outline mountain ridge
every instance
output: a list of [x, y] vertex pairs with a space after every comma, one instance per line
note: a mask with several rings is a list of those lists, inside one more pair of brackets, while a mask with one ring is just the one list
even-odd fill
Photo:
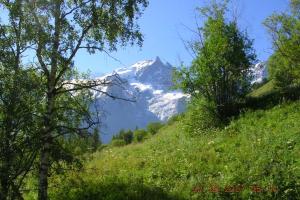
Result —
[[[173, 83], [172, 78], [173, 71], [177, 69], [167, 62], [166, 63], [162, 62], [160, 58], [156, 56], [156, 59], [140, 61], [130, 66], [116, 69], [112, 73], [96, 78], [99, 80], [107, 80], [113, 83], [100, 89], [106, 93], [95, 92], [95, 101], [94, 105], [100, 113], [101, 124], [99, 128], [101, 132], [101, 138], [104, 143], [108, 143], [112, 138], [116, 134], [122, 129], [129, 129], [133, 130], [137, 128], [145, 128], [150, 122], [164, 122], [175, 115], [184, 112], [189, 96], [178, 90], [172, 90]], [[252, 84], [262, 82], [268, 75], [268, 71], [264, 62], [259, 62], [251, 68], [253, 75]], [[116, 97], [115, 100], [105, 94]]]
[[134, 130], [136, 127], [141, 128], [145, 128], [150, 122], [165, 122], [171, 117], [182, 112], [184, 112], [188, 98], [188, 95], [183, 94], [180, 90], [171, 90], [173, 84], [172, 79], [172, 75], [175, 68], [168, 63], [163, 63], [159, 57], [154, 60], [150, 60], [140, 61], [128, 67], [120, 68], [115, 70], [111, 73], [101, 77], [95, 78], [100, 80], [112, 79], [116, 83], [101, 88], [101, 90], [113, 96], [118, 97], [114, 100], [105, 94], [98, 92], [94, 92], [95, 100], [94, 106], [101, 110], [101, 123], [100, 127], [102, 141], [105, 143], [109, 142], [114, 134], [118, 133], [122, 129], [129, 129]]

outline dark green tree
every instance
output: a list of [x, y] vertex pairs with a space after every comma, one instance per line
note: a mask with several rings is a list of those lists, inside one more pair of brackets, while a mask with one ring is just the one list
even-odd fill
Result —
[[93, 151], [96, 151], [102, 144], [101, 140], [100, 135], [99, 129], [96, 127], [93, 131], [93, 132], [91, 136], [92, 141], [91, 146]]
[[123, 139], [123, 135], [125, 134], [125, 130], [123, 129], [122, 129], [119, 131], [120, 132], [115, 135], [114, 134], [112, 138], [113, 140], [116, 139]]
[[133, 132], [130, 130], [129, 130], [126, 132], [125, 133], [123, 137], [126, 144], [128, 144], [132, 143], [133, 139]]
[[198, 98], [204, 98], [206, 101], [211, 102], [215, 105], [215, 113], [221, 119], [225, 119], [235, 113], [235, 104], [241, 100], [246, 95], [250, 88], [251, 72], [250, 68], [256, 60], [256, 56], [250, 40], [245, 32], [240, 31], [236, 21], [225, 18], [227, 11], [227, 3], [219, 3], [212, 1], [211, 5], [199, 9], [200, 13], [204, 16], [206, 20], [203, 27], [199, 28], [198, 31], [200, 40], [195, 42], [191, 47], [196, 54], [196, 58], [194, 59], [190, 68], [183, 68], [175, 73], [175, 79], [178, 86], [193, 97]]

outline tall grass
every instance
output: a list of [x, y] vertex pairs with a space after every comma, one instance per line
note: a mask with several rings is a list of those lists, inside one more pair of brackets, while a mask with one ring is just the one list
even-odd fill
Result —
[[104, 199], [230, 199], [300, 199], [300, 104], [300, 102], [276, 106], [270, 110], [264, 111], [247, 112], [224, 128], [211, 130], [205, 134], [196, 134], [192, 137], [183, 131], [182, 123], [178, 121], [162, 128], [158, 133], [143, 143], [132, 144], [124, 147], [109, 147], [93, 155], [93, 159], [85, 164], [85, 170], [66, 174], [65, 178], [53, 177], [50, 184], [60, 186], [51, 188], [51, 198], [56, 199], [69, 199], [74, 200], [89, 199], [93, 200]]

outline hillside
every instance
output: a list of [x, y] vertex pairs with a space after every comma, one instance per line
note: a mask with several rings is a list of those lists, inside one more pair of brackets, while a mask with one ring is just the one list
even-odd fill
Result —
[[251, 92], [248, 96], [250, 97], [254, 97], [254, 98], [263, 96], [271, 93], [275, 91], [276, 91], [274, 84], [274, 81], [272, 80], [270, 81], [269, 81], [265, 84], [262, 85], [262, 86], [255, 90]]
[[63, 179], [53, 178], [52, 184], [59, 185], [59, 189], [51, 188], [51, 194], [54, 199], [152, 199], [300, 199], [300, 129], [300, 102], [283, 105], [280, 105], [266, 111], [259, 110], [254, 112], [249, 112], [232, 121], [226, 128], [197, 136], [191, 136], [184, 133], [181, 128], [181, 122], [178, 121], [162, 128], [159, 133], [143, 143], [130, 145], [123, 147], [108, 147], [94, 154], [92, 159], [85, 166], [85, 171], [70, 173]]

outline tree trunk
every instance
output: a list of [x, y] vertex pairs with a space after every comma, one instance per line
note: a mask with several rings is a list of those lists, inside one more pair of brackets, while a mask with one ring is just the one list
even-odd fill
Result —
[[12, 191], [11, 200], [24, 200], [24, 199], [21, 192], [20, 193], [20, 189], [19, 186], [13, 185], [12, 187]]
[[4, 200], [8, 199], [8, 189], [9, 191], [8, 183], [7, 179], [3, 178], [1, 181], [1, 189], [0, 196], [0, 200]]
[[[4, 199], [4, 200], [8, 199], [9, 195], [10, 185], [10, 175], [11, 157], [11, 150], [9, 136], [10, 138], [10, 128], [7, 128], [7, 130], [3, 130], [3, 131], [5, 135], [4, 142], [2, 145], [4, 146], [3, 156], [4, 154], [3, 165], [0, 170], [1, 170], [0, 174], [1, 184], [1, 196], [0, 194], [1, 200]], [[10, 120], [5, 119], [5, 127], [11, 127], [10, 124], [11, 126]]]
[[48, 198], [48, 182], [49, 164], [49, 159], [50, 152], [49, 154], [50, 147], [49, 149], [49, 144], [48, 142], [44, 144], [44, 148], [41, 151], [41, 155], [39, 174], [39, 184], [38, 199], [41, 200], [47, 200]]
[[47, 80], [47, 101], [46, 108], [47, 112], [44, 121], [45, 130], [42, 140], [42, 146], [40, 162], [39, 186], [39, 191], [38, 200], [48, 200], [48, 176], [50, 165], [50, 155], [52, 140], [52, 133], [54, 125], [54, 108], [56, 95], [55, 91], [56, 79], [56, 75], [58, 62], [57, 53], [59, 45], [60, 27], [60, 23], [59, 19], [60, 15], [60, 6], [61, 2], [57, 1], [55, 4], [55, 31], [53, 41], [53, 46], [51, 58], [51, 66], [50, 75]]
[[39, 183], [38, 200], [47, 200], [48, 198], [48, 178], [50, 166], [50, 155], [52, 139], [53, 116], [53, 112], [55, 99], [53, 93], [53, 87], [48, 87], [47, 102], [46, 107], [47, 105], [47, 112], [44, 120], [44, 124], [45, 128], [41, 139], [42, 143], [41, 145], [42, 145], [40, 157], [39, 178]]

